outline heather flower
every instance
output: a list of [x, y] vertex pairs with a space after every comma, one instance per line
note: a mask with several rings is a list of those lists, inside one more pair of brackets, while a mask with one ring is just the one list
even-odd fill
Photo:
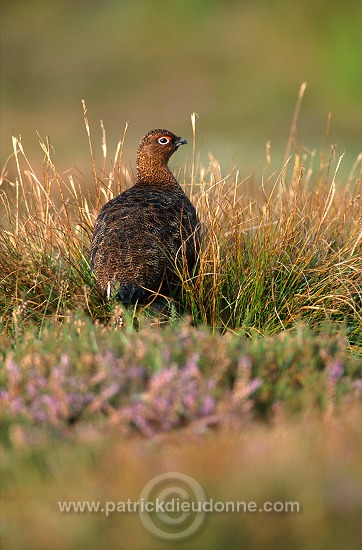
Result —
[[362, 378], [356, 380], [352, 383], [352, 387], [356, 395], [356, 396], [360, 397], [362, 394]]
[[145, 369], [137, 367], [124, 368], [119, 359], [115, 358], [111, 352], [107, 352], [103, 355], [97, 355], [91, 362], [94, 373], [82, 372], [77, 369], [68, 354], [62, 353], [54, 366], [45, 370], [46, 362], [39, 357], [23, 368], [10, 357], [7, 361], [5, 371], [5, 380], [6, 388], [0, 392], [0, 403], [3, 410], [9, 414], [25, 416], [38, 423], [61, 424], [81, 415], [88, 416], [107, 410], [111, 406], [118, 406], [123, 395], [128, 399], [132, 390], [142, 390], [144, 385]]
[[129, 407], [119, 411], [120, 422], [126, 418], [130, 420], [145, 436], [158, 431], [167, 431], [181, 426], [199, 417], [212, 414], [215, 410], [216, 402], [214, 396], [216, 384], [214, 380], [208, 380], [203, 377], [197, 365], [198, 359], [198, 354], [193, 354], [183, 368], [179, 369], [174, 365], [167, 369], [163, 369], [152, 376], [147, 389], [138, 401]]
[[342, 365], [341, 361], [337, 360], [336, 360], [328, 366], [327, 371], [327, 375], [330, 380], [337, 381], [343, 375], [344, 369], [343, 365]]

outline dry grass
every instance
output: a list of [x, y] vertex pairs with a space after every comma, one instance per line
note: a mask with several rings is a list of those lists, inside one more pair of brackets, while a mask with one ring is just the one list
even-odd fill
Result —
[[[268, 165], [261, 178], [251, 176], [243, 177], [236, 168], [225, 176], [216, 159], [209, 153], [209, 166], [203, 166], [197, 161], [195, 118], [193, 114], [194, 143], [191, 170], [183, 167], [178, 174], [181, 183], [197, 207], [204, 229], [203, 245], [197, 272], [192, 275], [181, 269], [179, 273], [183, 294], [177, 311], [190, 311], [194, 323], [206, 323], [215, 328], [226, 328], [246, 334], [266, 334], [290, 328], [302, 319], [314, 327], [327, 320], [346, 324], [351, 343], [356, 346], [361, 342], [362, 313], [361, 198], [361, 155], [356, 161], [346, 182], [339, 181], [339, 168], [343, 158], [335, 159], [334, 147], [327, 153], [327, 137], [319, 161], [315, 151], [297, 150], [290, 154], [295, 135], [296, 118], [293, 123], [287, 146], [285, 163], [278, 173], [271, 173]], [[99, 294], [89, 264], [89, 244], [94, 222], [102, 204], [132, 184], [133, 176], [121, 160], [126, 130], [116, 147], [114, 155], [110, 155], [103, 126], [102, 167], [97, 169], [86, 111], [84, 104], [85, 125], [88, 132], [94, 178], [93, 183], [73, 174], [59, 174], [53, 161], [50, 142], [40, 140], [44, 158], [42, 175], [35, 173], [19, 139], [13, 138], [14, 153], [3, 170], [1, 181], [1, 202], [3, 211], [0, 240], [1, 294], [1, 324], [7, 330], [12, 330], [25, 320], [31, 319], [41, 326], [47, 317], [54, 315], [60, 320], [69, 309], [82, 308], [93, 318], [108, 320], [114, 304], [104, 303]], [[17, 176], [12, 182], [6, 179], [10, 164], [15, 164]]]

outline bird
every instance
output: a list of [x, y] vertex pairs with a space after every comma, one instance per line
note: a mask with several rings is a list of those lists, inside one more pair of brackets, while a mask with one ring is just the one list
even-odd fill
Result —
[[154, 129], [146, 134], [140, 142], [137, 152], [137, 173], [134, 185], [109, 201], [102, 207], [95, 224], [91, 244], [91, 267], [95, 274], [100, 292], [108, 299], [113, 296], [126, 306], [150, 303], [159, 294], [169, 296], [177, 285], [176, 266], [181, 260], [191, 274], [195, 266], [200, 248], [201, 224], [194, 206], [179, 184], [168, 166], [169, 159], [180, 146], [187, 144], [186, 139], [178, 136], [165, 129]]

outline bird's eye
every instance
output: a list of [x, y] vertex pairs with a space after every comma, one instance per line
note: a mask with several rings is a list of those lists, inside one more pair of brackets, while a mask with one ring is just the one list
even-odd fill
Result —
[[171, 141], [170, 138], [164, 136], [158, 139], [158, 143], [161, 143], [159, 144], [164, 145], [170, 142]]

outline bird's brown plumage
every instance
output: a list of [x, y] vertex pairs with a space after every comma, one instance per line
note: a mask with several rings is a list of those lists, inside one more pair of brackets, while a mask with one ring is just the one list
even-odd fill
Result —
[[94, 271], [100, 288], [104, 295], [108, 296], [117, 285], [119, 299], [126, 304], [147, 303], [155, 292], [168, 293], [175, 279], [175, 262], [182, 257], [186, 258], [189, 270], [194, 267], [199, 246], [199, 232], [200, 224], [194, 207], [168, 168], [168, 161], [171, 156], [185, 140], [166, 130], [157, 129], [151, 131], [141, 140], [137, 154], [137, 177], [135, 185], [114, 198], [104, 205], [96, 221], [91, 246], [91, 266]]

